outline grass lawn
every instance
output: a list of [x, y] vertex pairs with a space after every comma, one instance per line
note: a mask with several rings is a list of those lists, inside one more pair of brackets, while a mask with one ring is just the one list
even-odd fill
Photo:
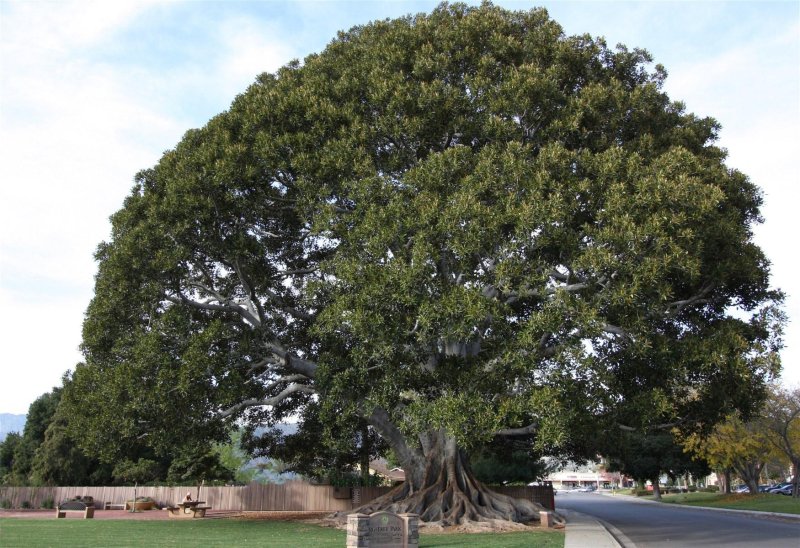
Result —
[[[752, 495], [748, 494], [733, 494], [727, 495], [720, 493], [698, 493], [689, 493], [662, 495], [662, 501], [665, 503], [735, 509], [742, 510], [750, 510], [794, 514], [800, 514], [800, 500], [783, 495], [767, 494]], [[652, 496], [641, 497], [652, 500]]]
[[[0, 547], [54, 547], [67, 546], [104, 547], [159, 547], [163, 546], [244, 547], [287, 547], [304, 546], [316, 548], [331, 547], [344, 548], [347, 533], [340, 530], [295, 522], [220, 519], [160, 521], [49, 519], [24, 519], [2, 518], [0, 522]], [[551, 530], [530, 533], [476, 534], [422, 534], [419, 547], [449, 547], [472, 546], [507, 548], [535, 546], [546, 548], [560, 548], [564, 546], [564, 532]]]

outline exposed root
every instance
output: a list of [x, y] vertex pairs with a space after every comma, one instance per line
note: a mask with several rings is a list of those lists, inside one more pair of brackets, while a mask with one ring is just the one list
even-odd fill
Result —
[[[387, 511], [395, 513], [414, 513], [420, 516], [421, 526], [429, 528], [448, 528], [457, 526], [467, 532], [514, 530], [523, 530], [532, 525], [537, 525], [540, 519], [540, 511], [548, 510], [541, 505], [528, 500], [514, 498], [492, 491], [473, 479], [463, 487], [451, 483], [438, 482], [414, 492], [409, 484], [404, 484], [384, 495], [348, 512], [338, 512], [327, 518], [343, 525], [347, 519], [347, 514], [354, 513], [370, 514], [380, 511]], [[555, 524], [563, 523], [563, 519], [556, 515], [554, 519]]]
[[[339, 512], [332, 515], [327, 519], [343, 524], [350, 513], [370, 514], [381, 511], [418, 514], [422, 527], [463, 527], [470, 530], [494, 531], [539, 524], [540, 512], [547, 509], [541, 505], [528, 500], [514, 498], [492, 491], [474, 477], [462, 452], [456, 447], [455, 440], [441, 433], [429, 437], [425, 452], [424, 470], [419, 468], [406, 471], [406, 482], [388, 493], [349, 512]], [[563, 518], [554, 515], [555, 524], [563, 523]]]

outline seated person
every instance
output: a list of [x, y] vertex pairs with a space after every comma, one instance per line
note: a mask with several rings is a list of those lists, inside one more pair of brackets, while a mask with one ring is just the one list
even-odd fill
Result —
[[187, 492], [187, 493], [183, 500], [184, 503], [188, 502], [192, 502], [192, 498], [190, 492]]

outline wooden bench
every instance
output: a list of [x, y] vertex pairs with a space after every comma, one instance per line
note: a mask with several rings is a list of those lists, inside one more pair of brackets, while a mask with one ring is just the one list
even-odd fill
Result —
[[76, 501], [67, 501], [57, 506], [57, 518], [66, 518], [66, 514], [69, 512], [76, 513], [82, 513], [84, 519], [92, 519], [94, 516], [94, 512], [95, 508], [93, 504], [75, 500]]
[[114, 509], [125, 510], [126, 508], [126, 504], [124, 503], [117, 503], [105, 502], [104, 505], [104, 510], [116, 510]]

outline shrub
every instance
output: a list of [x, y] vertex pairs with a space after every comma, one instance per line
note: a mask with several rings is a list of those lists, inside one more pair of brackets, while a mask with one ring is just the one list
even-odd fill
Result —
[[652, 491], [650, 491], [646, 489], [637, 489], [634, 491], [634, 495], [638, 497], [650, 495], [652, 494]]
[[53, 498], [48, 498], [43, 500], [41, 504], [41, 508], [46, 509], [52, 509], [55, 507]]
[[697, 492], [698, 488], [698, 487], [693, 485], [688, 487], [688, 492], [692, 493]]
[[[140, 496], [136, 497], [135, 502], [155, 502], [153, 501], [155, 500], [148, 496]], [[129, 501], [127, 502], [131, 502], [133, 501]]]
[[4, 500], [0, 501], [0, 508], [6, 509], [10, 509], [12, 506], [11, 501], [8, 499], [2, 499]]
[[25, 509], [29, 509], [32, 508], [30, 501], [26, 500], [22, 502], [21, 507], [21, 508]]

